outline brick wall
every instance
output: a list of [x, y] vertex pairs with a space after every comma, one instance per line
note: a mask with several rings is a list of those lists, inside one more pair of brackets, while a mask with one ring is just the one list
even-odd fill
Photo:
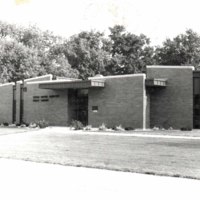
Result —
[[[109, 127], [113, 127], [120, 124], [124, 127], [143, 128], [143, 124], [144, 92], [143, 87], [144, 89], [144, 81], [145, 75], [133, 75], [131, 76], [117, 76], [114, 78], [105, 78], [105, 88], [99, 88], [89, 89], [89, 107], [88, 105], [89, 122], [92, 126], [96, 127], [104, 123]], [[93, 112], [92, 109], [93, 106], [98, 106], [98, 112]]]
[[[50, 125], [67, 125], [68, 119], [68, 92], [65, 90], [52, 90], [40, 89], [38, 88], [39, 84], [27, 84], [27, 92], [24, 93], [24, 122], [28, 123], [33, 122], [40, 120], [44, 120], [48, 121]], [[34, 101], [34, 100], [34, 96], [38, 97], [40, 97], [35, 99], [36, 100], [38, 99], [39, 101]], [[48, 101], [44, 101], [47, 100], [48, 98]]]
[[[20, 90], [22, 82], [23, 81], [18, 81], [16, 84], [16, 123], [20, 123], [20, 98], [21, 100], [20, 94]], [[43, 81], [47, 81], [52, 80], [52, 75], [50, 74], [48, 75], [46, 75], [38, 77], [27, 79], [24, 80], [24, 85], [25, 83], [24, 87], [26, 87], [26, 84], [29, 82]]]
[[11, 83], [9, 84], [1, 85], [0, 88], [0, 92], [1, 96], [0, 101], [0, 123], [5, 123], [3, 122], [12, 123], [13, 113], [13, 84]]
[[179, 67], [161, 66], [157, 67], [147, 67], [147, 78], [167, 78], [167, 88], [160, 88], [148, 90], [150, 91], [150, 126], [153, 127], [155, 126], [167, 128], [172, 127], [176, 129], [179, 129], [183, 127], [187, 127], [192, 128], [193, 126], [193, 72], [191, 67]]

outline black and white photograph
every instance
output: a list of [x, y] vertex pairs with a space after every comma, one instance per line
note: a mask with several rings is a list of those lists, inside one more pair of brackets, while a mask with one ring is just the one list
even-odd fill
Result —
[[0, 199], [5, 200], [164, 200], [200, 200], [200, 195], [200, 7], [200, 3], [196, 0], [72, 0], [0, 0]]

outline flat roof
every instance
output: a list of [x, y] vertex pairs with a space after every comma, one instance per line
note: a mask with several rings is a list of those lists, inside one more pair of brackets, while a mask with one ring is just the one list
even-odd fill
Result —
[[57, 82], [56, 80], [54, 83], [54, 81], [43, 83], [39, 83], [39, 88], [42, 89], [79, 89], [96, 88], [103, 88], [104, 86], [104, 81], [102, 80], [83, 80], [81, 81], [78, 80], [74, 81], [61, 81]]
[[90, 80], [94, 80], [97, 79], [95, 80], [99, 79], [97, 80], [103, 79], [107, 79], [120, 78], [135, 77], [141, 76], [144, 77], [147, 75], [143, 73], [138, 73], [136, 74], [130, 74], [118, 75], [104, 76], [97, 76], [87, 78]]
[[192, 69], [194, 72], [195, 67], [194, 69], [194, 66], [183, 66], [169, 65], [147, 65], [146, 68], [153, 68], [168, 69]]

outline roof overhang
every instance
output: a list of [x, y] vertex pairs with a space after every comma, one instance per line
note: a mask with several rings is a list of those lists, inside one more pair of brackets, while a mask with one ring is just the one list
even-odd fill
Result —
[[161, 79], [155, 78], [153, 79], [146, 79], [146, 83], [145, 83], [147, 87], [166, 87], [167, 85], [167, 79]]
[[40, 83], [39, 86], [40, 89], [71, 89], [80, 89], [97, 88], [103, 88], [104, 86], [104, 80], [83, 80], [79, 81], [75, 80], [77, 81], [58, 81], [60, 82], [53, 81], [44, 83]]

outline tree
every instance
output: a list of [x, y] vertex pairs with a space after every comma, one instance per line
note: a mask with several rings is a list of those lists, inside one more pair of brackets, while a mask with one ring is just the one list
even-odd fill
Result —
[[200, 36], [195, 32], [190, 29], [183, 34], [181, 34], [177, 36], [173, 39], [167, 39], [163, 44], [163, 46], [159, 47], [156, 48], [155, 55], [156, 64], [171, 65], [191, 65], [196, 67], [196, 68], [200, 67]]
[[1, 82], [12, 81], [21, 80], [19, 79], [29, 78], [50, 73], [57, 76], [78, 77], [78, 70], [72, 69], [66, 57], [62, 54], [54, 54], [54, 49], [65, 41], [62, 37], [55, 36], [51, 33], [47, 31], [42, 31], [35, 26], [31, 26], [27, 28], [17, 26], [1, 22], [0, 23], [0, 62]]
[[35, 76], [36, 73], [37, 75], [37, 69], [40, 69], [39, 64], [37, 60], [37, 52], [32, 49], [30, 49], [21, 44], [20, 44], [15, 41], [11, 41], [1, 40], [0, 43], [0, 66], [1, 76], [2, 82], [13, 81], [15, 81]]
[[64, 53], [68, 60], [72, 68], [78, 70], [80, 75], [79, 76], [80, 78], [85, 79], [90, 76], [94, 76], [96, 74], [104, 74], [105, 72], [105, 67], [107, 64], [109, 60], [109, 54], [104, 48], [104, 40], [105, 40], [102, 33], [98, 32], [94, 32], [92, 31], [88, 32], [84, 31], [85, 32], [82, 32], [77, 35], [72, 36], [69, 40], [65, 42], [64, 46], [60, 47], [60, 52], [64, 52]]
[[138, 36], [131, 33], [126, 32], [124, 26], [117, 25], [110, 29], [111, 34], [109, 36], [110, 38], [111, 48], [110, 52], [112, 57], [110, 62], [106, 69], [110, 74], [126, 74], [142, 72], [144, 69], [145, 71], [145, 66], [149, 64], [153, 64], [153, 57], [154, 49], [149, 45], [150, 41], [146, 36], [142, 34]]

